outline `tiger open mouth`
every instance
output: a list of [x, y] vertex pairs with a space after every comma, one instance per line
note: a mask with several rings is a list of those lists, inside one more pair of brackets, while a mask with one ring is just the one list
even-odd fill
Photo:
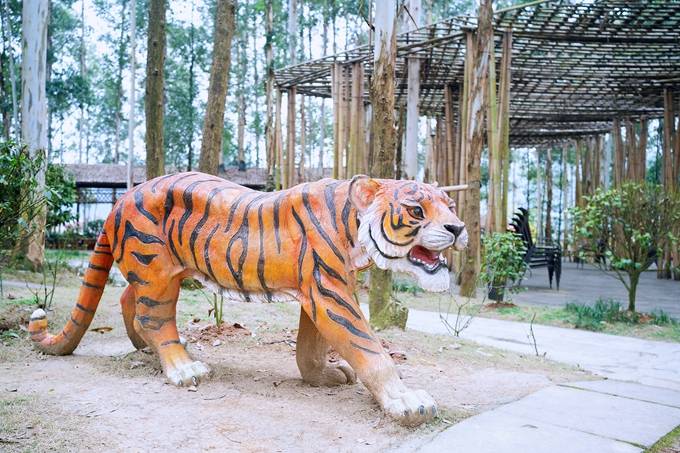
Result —
[[448, 263], [446, 258], [440, 251], [431, 250], [419, 245], [416, 245], [408, 252], [407, 257], [411, 263], [422, 268], [429, 273], [435, 273], [442, 267], [447, 267]]

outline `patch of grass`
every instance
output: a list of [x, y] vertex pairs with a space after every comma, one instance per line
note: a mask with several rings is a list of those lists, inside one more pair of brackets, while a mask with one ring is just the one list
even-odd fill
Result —
[[645, 453], [670, 453], [677, 452], [680, 447], [680, 425], [674, 429], [659, 440], [652, 446], [645, 450]]

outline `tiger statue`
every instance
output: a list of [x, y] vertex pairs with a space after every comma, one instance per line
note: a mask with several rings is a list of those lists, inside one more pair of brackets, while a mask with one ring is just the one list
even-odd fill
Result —
[[[195, 385], [210, 373], [207, 365], [191, 359], [180, 339], [176, 323], [176, 307], [182, 279], [193, 277], [230, 299], [250, 301], [300, 301], [301, 307], [295, 359], [304, 381], [316, 386], [355, 383], [358, 376], [386, 413], [407, 425], [417, 425], [437, 415], [436, 402], [423, 390], [410, 391], [401, 380], [392, 361], [373, 332], [355, 297], [357, 272], [375, 263], [379, 268], [410, 273], [426, 291], [447, 291], [450, 281], [447, 263], [441, 252], [452, 246], [461, 251], [467, 244], [467, 232], [457, 216], [453, 201], [438, 187], [413, 181], [381, 180], [358, 175], [351, 180], [323, 179], [276, 192], [258, 192], [207, 174], [191, 172], [158, 177], [133, 188], [118, 200], [105, 222], [85, 272], [78, 298], [69, 320], [58, 335], [48, 334], [45, 311], [37, 310], [32, 314], [28, 330], [38, 350], [48, 354], [65, 355], [73, 352], [92, 321], [114, 260], [128, 283], [120, 300], [125, 327], [132, 344], [138, 349], [150, 346], [158, 356], [167, 380], [176, 385]], [[326, 357], [331, 345], [345, 361], [331, 363]]]

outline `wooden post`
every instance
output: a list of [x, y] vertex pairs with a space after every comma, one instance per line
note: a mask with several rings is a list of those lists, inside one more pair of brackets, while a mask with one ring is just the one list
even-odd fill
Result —
[[275, 122], [274, 139], [274, 155], [273, 157], [276, 163], [274, 165], [274, 189], [279, 190], [283, 185], [283, 166], [282, 121], [282, 100], [283, 94], [281, 90], [277, 90]]
[[293, 181], [291, 185], [304, 182], [305, 180], [305, 159], [306, 137], [306, 127], [305, 102], [304, 96], [300, 96], [300, 130], [299, 139], [300, 147], [299, 158], [297, 168], [297, 178], [293, 178]]
[[504, 32], [503, 39], [499, 87], [499, 102], [498, 125], [497, 130], [500, 136], [498, 150], [499, 148], [502, 169], [501, 186], [501, 204], [498, 215], [500, 216], [502, 231], [504, 231], [508, 218], [508, 193], [510, 184], [509, 180], [510, 158], [509, 133], [510, 131], [510, 113], [509, 109], [510, 105], [511, 69], [512, 53], [512, 31]]
[[644, 182], [646, 175], [646, 156], [648, 133], [648, 123], [646, 118], [642, 117], [640, 120], [640, 133], [638, 142], [637, 163], [637, 169], [636, 180], [640, 182]]
[[552, 209], [553, 187], [552, 160], [552, 150], [550, 147], [546, 153], [545, 181], [546, 185], [546, 202], [545, 225], [545, 241], [548, 243], [552, 243]]
[[334, 63], [331, 68], [331, 76], [332, 80], [331, 87], [333, 107], [333, 178], [338, 179], [339, 177], [340, 135], [340, 89], [340, 63]]
[[287, 97], [288, 101], [287, 118], [287, 131], [286, 154], [283, 184], [283, 189], [289, 188], [293, 185], [295, 166], [295, 154], [296, 122], [296, 111], [295, 104], [296, 88], [294, 86], [288, 89]]
[[613, 149], [614, 153], [613, 173], [614, 187], [616, 188], [620, 187], [623, 181], [625, 164], [625, 158], [622, 138], [621, 133], [621, 127], [619, 119], [615, 118], [613, 121], [612, 132]]
[[445, 116], [445, 125], [444, 123], [446, 142], [446, 170], [445, 181], [440, 181], [440, 183], [450, 185], [459, 183], [456, 172], [455, 149], [455, 136], [453, 119], [454, 117], [452, 102], [452, 89], [450, 85], [446, 85], [444, 94]]
[[500, 232], [499, 223], [497, 220], [498, 210], [502, 202], [501, 189], [500, 184], [501, 168], [499, 152], [498, 117], [498, 111], [496, 87], [495, 52], [495, 44], [492, 38], [489, 43], [489, 64], [487, 100], [486, 105], [487, 110], [486, 114], [487, 134], [488, 164], [489, 175], [487, 197], [486, 231], [491, 232]]
[[473, 297], [476, 293], [477, 282], [480, 270], [481, 239], [480, 234], [480, 162], [484, 138], [483, 133], [483, 126], [488, 72], [490, 43], [493, 39], [492, 19], [493, 11], [491, 0], [481, 0], [478, 17], [478, 29], [473, 37], [471, 31], [465, 31], [468, 35], [466, 43], [470, 44], [466, 49], [466, 64], [470, 61], [467, 57], [471, 56], [474, 67], [470, 67], [469, 88], [466, 111], [467, 120], [463, 140], [468, 158], [467, 167], [467, 179], [463, 180], [471, 186], [470, 190], [465, 191], [465, 221], [469, 237], [468, 246], [462, 264], [460, 294], [465, 297]]

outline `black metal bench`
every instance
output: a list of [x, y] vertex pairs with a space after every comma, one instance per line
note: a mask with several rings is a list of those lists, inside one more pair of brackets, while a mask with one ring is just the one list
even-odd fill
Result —
[[519, 208], [519, 211], [514, 214], [511, 224], [516, 234], [521, 238], [526, 247], [526, 253], [524, 259], [530, 269], [542, 267], [547, 267], [550, 287], [552, 289], [553, 277], [555, 277], [556, 289], [559, 290], [561, 274], [561, 261], [562, 253], [559, 244], [537, 244], [533, 241], [530, 228], [528, 211], [524, 208]]

